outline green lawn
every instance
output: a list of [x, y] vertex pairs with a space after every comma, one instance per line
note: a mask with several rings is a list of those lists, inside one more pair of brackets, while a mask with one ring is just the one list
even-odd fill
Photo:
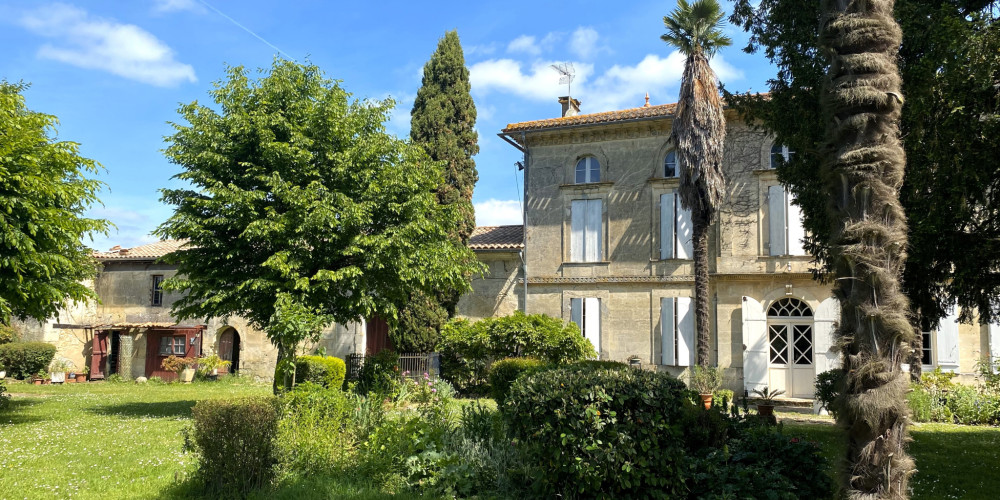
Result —
[[[184, 480], [195, 468], [194, 456], [183, 453], [180, 430], [190, 422], [190, 408], [201, 399], [268, 393], [271, 386], [219, 382], [184, 385], [146, 385], [99, 383], [58, 386], [37, 386], [7, 383], [13, 396], [13, 409], [0, 417], [0, 498], [144, 498], [165, 499], [190, 497], [192, 493]], [[914, 479], [915, 499], [993, 499], [1000, 490], [1000, 474], [996, 474], [996, 464], [1000, 463], [1000, 429], [939, 424], [914, 425], [911, 449], [920, 470]], [[392, 497], [360, 485], [329, 478], [289, 479], [261, 498], [337, 498], [368, 499]], [[804, 422], [785, 420], [785, 433], [817, 441], [832, 462], [841, 456], [837, 432], [828, 420], [814, 419]]]

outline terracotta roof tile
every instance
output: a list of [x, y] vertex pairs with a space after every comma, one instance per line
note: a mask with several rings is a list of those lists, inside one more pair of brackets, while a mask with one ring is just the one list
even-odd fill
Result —
[[508, 124], [501, 132], [505, 133], [545, 129], [565, 126], [595, 124], [649, 118], [672, 116], [676, 108], [676, 103], [646, 106], [622, 110], [595, 113], [532, 121]]
[[484, 226], [476, 227], [470, 238], [469, 247], [473, 250], [517, 250], [523, 248], [523, 226], [519, 225], [507, 225], [503, 226]]
[[156, 259], [177, 250], [187, 243], [187, 240], [165, 240], [131, 248], [123, 248], [116, 246], [105, 252], [94, 251], [92, 255], [99, 260], [133, 260]]

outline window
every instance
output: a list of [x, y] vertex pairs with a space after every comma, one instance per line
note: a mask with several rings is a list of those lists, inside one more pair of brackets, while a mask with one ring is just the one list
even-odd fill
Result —
[[600, 165], [597, 159], [591, 155], [580, 159], [576, 165], [575, 176], [575, 183], [579, 184], [600, 182]]
[[185, 336], [165, 336], [161, 338], [159, 353], [160, 356], [167, 356], [174, 355], [183, 357], [185, 354]]
[[571, 320], [578, 325], [584, 337], [591, 342], [596, 352], [600, 353], [600, 298], [570, 298]]
[[660, 223], [661, 227], [660, 242], [660, 259], [691, 259], [693, 255], [693, 229], [690, 211], [681, 207], [679, 196], [675, 193], [667, 193], [660, 196]]
[[934, 365], [933, 358], [933, 335], [931, 331], [922, 331], [922, 351], [921, 364], [929, 367]]
[[784, 186], [777, 185], [768, 187], [769, 237], [769, 256], [782, 256], [786, 255], [799, 256], [806, 255], [803, 243], [805, 235], [800, 208], [794, 204], [795, 198]]
[[151, 306], [162, 306], [163, 294], [162, 288], [162, 284], [164, 277], [161, 275], [153, 275], [152, 279]]
[[571, 214], [570, 257], [572, 262], [600, 262], [602, 258], [602, 243], [603, 239], [602, 230], [602, 199], [588, 199], [586, 200], [572, 200], [571, 205]]
[[661, 364], [669, 366], [693, 366], [695, 361], [694, 336], [694, 313], [691, 297], [661, 298]]
[[664, 162], [664, 178], [674, 178], [679, 176], [679, 171], [676, 156], [676, 150], [671, 150], [666, 154]]
[[796, 152], [784, 145], [774, 144], [771, 149], [769, 169], [775, 169], [781, 160], [786, 163], [790, 161]]

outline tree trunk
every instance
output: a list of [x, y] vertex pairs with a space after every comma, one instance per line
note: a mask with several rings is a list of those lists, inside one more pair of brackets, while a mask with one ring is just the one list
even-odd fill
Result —
[[901, 84], [895, 61], [902, 34], [893, 17], [893, 0], [827, 0], [820, 42], [832, 57], [823, 102], [827, 120], [827, 150], [822, 170], [829, 192], [831, 263], [836, 283], [834, 292], [843, 307], [835, 338], [843, 354], [846, 388], [836, 404], [838, 423], [847, 436], [846, 465], [840, 476], [841, 487], [846, 498], [904, 499], [908, 497], [908, 479], [915, 471], [913, 460], [906, 454], [908, 411], [905, 396], [910, 381], [900, 364], [908, 360], [913, 329], [907, 316], [909, 307], [900, 282], [907, 240], [907, 227], [899, 196], [906, 159], [899, 137], [899, 120], [902, 103]]
[[711, 226], [711, 215], [703, 212], [692, 214], [695, 293], [695, 312], [697, 364], [704, 367], [709, 367], [711, 333], [709, 318], [709, 280], [708, 257], [709, 251], [708, 238]]
[[[277, 359], [274, 376], [272, 388], [274, 394], [277, 395], [286, 387], [287, 370], [283, 369], [283, 361], [287, 355], [287, 351], [282, 342], [277, 342]], [[294, 349], [290, 355], [294, 356]]]
[[923, 342], [922, 327], [921, 329], [922, 320], [919, 311], [913, 313], [915, 314], [911, 324], [914, 332], [913, 338], [910, 344], [911, 350], [911, 354], [909, 358], [910, 376], [911, 382], [919, 382], [921, 378], [922, 374]]

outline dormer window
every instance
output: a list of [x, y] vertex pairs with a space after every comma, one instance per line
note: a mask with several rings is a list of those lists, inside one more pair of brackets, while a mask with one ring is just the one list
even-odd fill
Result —
[[575, 183], [579, 184], [600, 182], [600, 165], [597, 159], [591, 155], [580, 159], [576, 165], [575, 176]]
[[675, 178], [679, 176], [679, 170], [677, 161], [676, 150], [671, 150], [666, 154], [664, 162], [664, 178]]
[[784, 161], [786, 163], [790, 162], [795, 152], [795, 151], [784, 145], [774, 144], [771, 149], [770, 162], [769, 169], [775, 169], [780, 161]]

